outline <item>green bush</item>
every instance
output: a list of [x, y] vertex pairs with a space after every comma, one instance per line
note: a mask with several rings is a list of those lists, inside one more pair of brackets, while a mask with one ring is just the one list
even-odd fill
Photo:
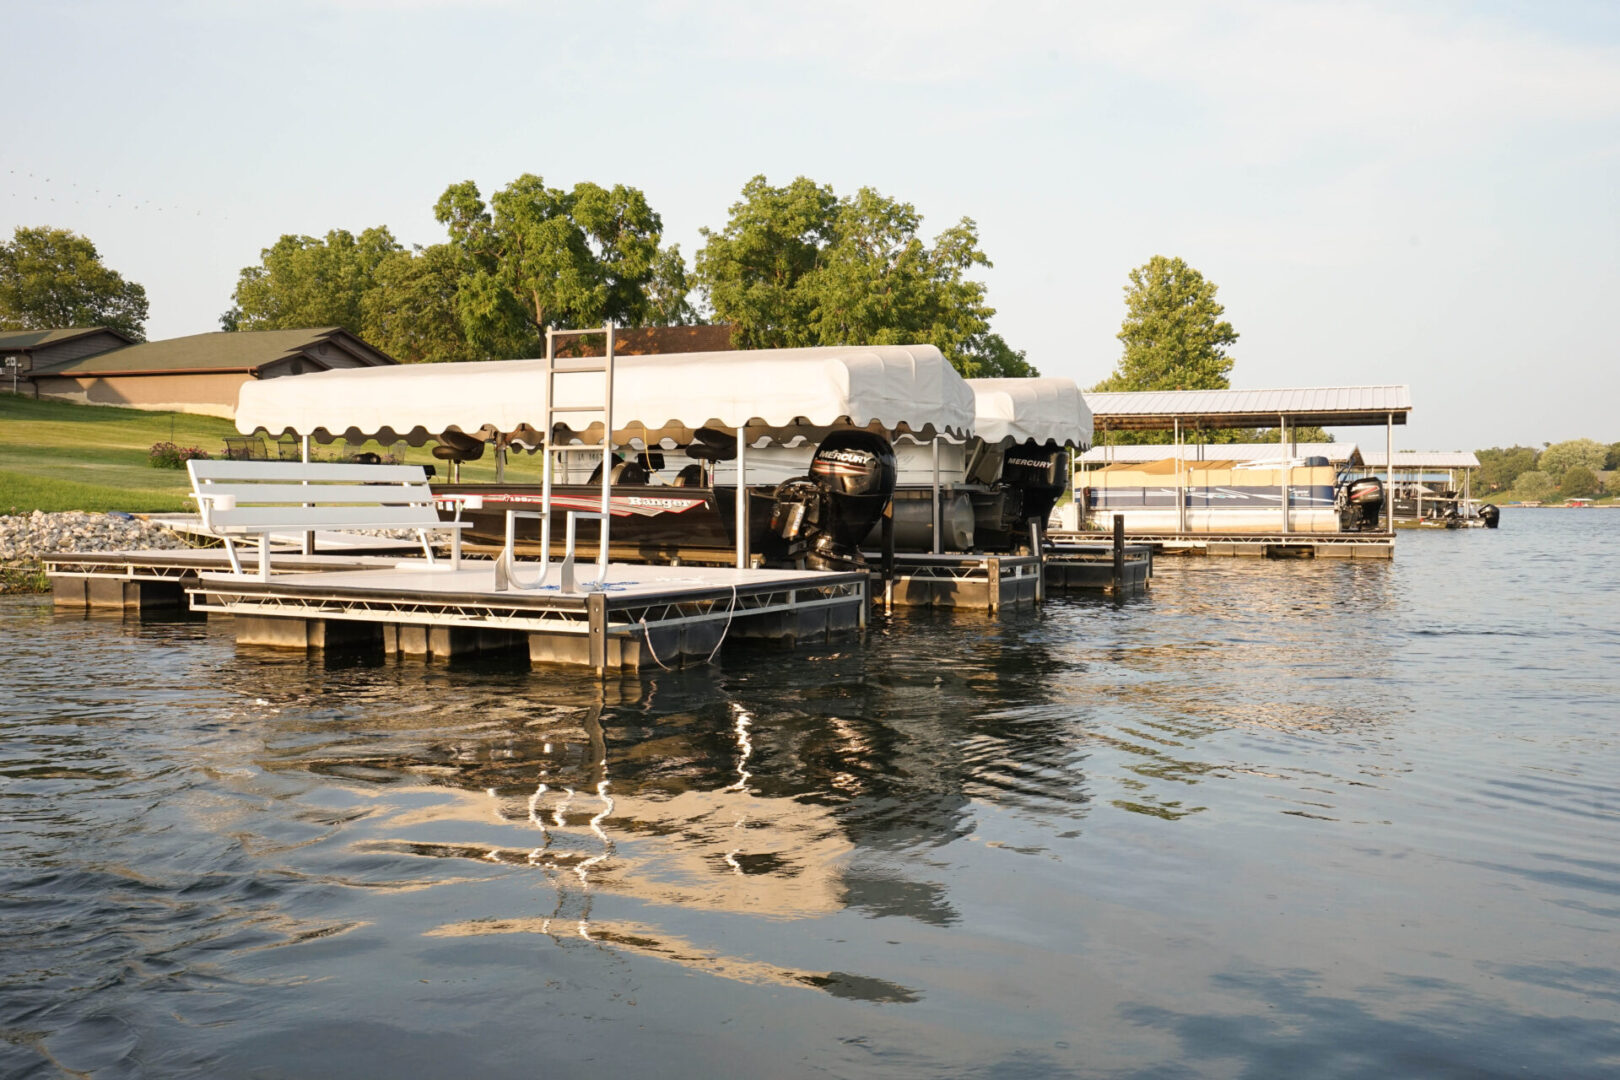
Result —
[[1545, 472], [1538, 470], [1532, 470], [1518, 475], [1511, 493], [1520, 500], [1541, 501], [1552, 495], [1556, 487], [1551, 477]]
[[207, 460], [210, 455], [199, 447], [183, 447], [171, 442], [160, 442], [153, 445], [148, 452], [148, 460], [151, 467], [177, 469], [184, 468], [186, 462], [193, 459]]
[[1564, 473], [1560, 485], [1560, 492], [1567, 498], [1589, 498], [1597, 496], [1601, 490], [1598, 478], [1591, 470], [1582, 465], [1577, 464], [1569, 467]]

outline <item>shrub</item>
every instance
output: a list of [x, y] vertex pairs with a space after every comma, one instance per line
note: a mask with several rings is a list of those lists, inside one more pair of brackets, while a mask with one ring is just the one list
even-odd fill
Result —
[[186, 462], [193, 459], [207, 460], [210, 455], [199, 447], [183, 447], [171, 442], [158, 442], [150, 448], [148, 454], [150, 467], [179, 469], [184, 467]]
[[1560, 492], [1567, 498], [1589, 498], [1597, 496], [1600, 491], [1600, 484], [1596, 475], [1583, 465], [1573, 465], [1564, 472], [1560, 485]]
[[1552, 479], [1546, 472], [1533, 470], [1521, 474], [1517, 479], [1512, 490], [1513, 495], [1522, 500], [1540, 501], [1551, 495], [1555, 489]]
[[1560, 482], [1565, 472], [1571, 467], [1582, 466], [1594, 472], [1603, 468], [1608, 448], [1589, 438], [1580, 438], [1549, 445], [1538, 458], [1536, 468], [1549, 474], [1555, 483]]

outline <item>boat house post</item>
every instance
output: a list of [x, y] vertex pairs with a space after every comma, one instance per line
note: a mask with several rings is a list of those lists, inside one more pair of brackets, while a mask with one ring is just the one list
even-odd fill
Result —
[[932, 553], [937, 554], [942, 553], [941, 531], [940, 484], [940, 435], [936, 433], [932, 442]]
[[737, 428], [737, 480], [735, 518], [736, 540], [736, 568], [740, 570], [748, 569], [749, 560], [748, 513], [748, 499], [746, 474], [747, 427], [745, 423]]
[[1279, 413], [1279, 441], [1282, 460], [1281, 465], [1280, 502], [1282, 519], [1281, 524], [1281, 532], [1286, 535], [1289, 531], [1289, 497], [1290, 461], [1287, 419], [1286, 414]]

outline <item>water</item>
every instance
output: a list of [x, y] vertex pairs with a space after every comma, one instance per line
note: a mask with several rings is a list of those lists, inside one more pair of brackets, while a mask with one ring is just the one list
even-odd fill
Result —
[[1070, 599], [1000, 621], [924, 615], [880, 623], [862, 644], [729, 658], [722, 667], [613, 683], [494, 664], [342, 663], [236, 648], [218, 625], [58, 616], [36, 598], [0, 600], [0, 1076], [39, 1077], [849, 1076], [1119, 1077], [1612, 1076], [1620, 1069], [1620, 898], [1619, 563], [1612, 554], [1620, 513], [1510, 511], [1500, 532], [1402, 534], [1394, 564], [1164, 560], [1150, 597], [1121, 606]]

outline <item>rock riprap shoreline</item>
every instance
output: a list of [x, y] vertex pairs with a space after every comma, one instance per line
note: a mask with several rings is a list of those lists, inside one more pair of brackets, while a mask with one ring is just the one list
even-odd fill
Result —
[[46, 555], [61, 553], [151, 549], [180, 549], [188, 546], [172, 531], [160, 525], [128, 515], [91, 513], [75, 511], [51, 513], [36, 511], [31, 514], [0, 516], [0, 562], [34, 562]]

